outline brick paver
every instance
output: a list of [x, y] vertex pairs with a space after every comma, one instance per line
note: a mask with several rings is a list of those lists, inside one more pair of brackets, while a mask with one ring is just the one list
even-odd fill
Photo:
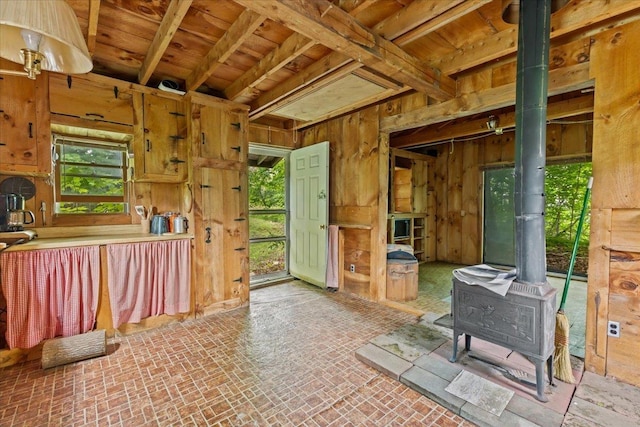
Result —
[[251, 306], [184, 322], [110, 341], [109, 354], [103, 357], [42, 371], [37, 360], [0, 370], [0, 426], [84, 425], [107, 426], [204, 425], [263, 426], [467, 426], [471, 424], [418, 393], [363, 364], [355, 358], [355, 351], [375, 337], [416, 321], [415, 317], [386, 307], [340, 293], [328, 293], [300, 282], [285, 284], [251, 291]]

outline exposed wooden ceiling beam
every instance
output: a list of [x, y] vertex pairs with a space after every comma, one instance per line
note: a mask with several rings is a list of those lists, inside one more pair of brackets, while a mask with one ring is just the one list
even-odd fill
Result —
[[393, 43], [382, 38], [363, 26], [346, 12], [326, 0], [275, 0], [270, 2], [247, 0], [235, 0], [246, 7], [285, 25], [291, 29], [334, 50], [345, 54], [379, 72], [385, 74], [438, 100], [450, 99], [455, 93], [455, 81], [426, 66]]
[[[334, 52], [323, 59], [323, 64], [316, 63], [304, 70], [302, 76], [300, 73], [271, 91], [264, 93], [252, 103], [251, 118], [255, 119], [263, 116], [280, 107], [285, 102], [280, 102], [286, 94], [294, 93], [302, 86], [326, 76], [330, 76], [335, 79], [340, 75], [332, 72], [324, 64], [334, 64], [335, 70], [345, 65], [345, 56], [339, 52]], [[394, 25], [397, 20], [406, 21], [405, 14], [414, 15], [420, 13], [420, 22], [427, 21], [412, 31], [419, 31], [422, 36], [441, 27], [436, 25], [426, 28], [431, 21], [448, 22], [474, 10], [488, 0], [471, 0], [453, 7], [447, 2], [441, 2], [429, 3], [434, 6], [429, 9], [418, 10], [405, 8], [398, 13], [380, 23], [373, 30], [384, 32], [387, 25]], [[405, 38], [402, 34], [395, 42], [401, 46], [412, 41], [412, 37]], [[361, 6], [369, 3], [365, 2], [349, 13], [356, 16]], [[353, 62], [355, 69], [364, 65], [358, 62]], [[302, 89], [299, 95], [307, 93], [311, 88]], [[459, 8], [467, 3], [471, 7]], [[396, 34], [395, 31], [389, 31], [390, 34]], [[428, 2], [420, 1], [421, 5]], [[329, 80], [327, 84], [334, 80]]]
[[88, 32], [87, 30], [87, 45], [89, 53], [93, 54], [96, 45], [96, 41], [98, 21], [100, 8], [100, 4], [101, 0], [90, 0], [89, 7]]
[[256, 29], [266, 20], [266, 16], [262, 16], [249, 10], [245, 10], [218, 41], [201, 62], [186, 79], [186, 84], [187, 90], [195, 90], [211, 76], [217, 67], [226, 61], [233, 52], [235, 52], [242, 43], [253, 34]]
[[285, 66], [294, 59], [318, 43], [298, 33], [295, 33], [285, 40], [282, 44], [267, 55], [253, 67], [245, 72], [243, 75], [224, 90], [225, 96], [231, 100], [235, 100], [240, 97], [248, 95], [250, 91], [263, 81]]
[[[408, 148], [420, 145], [483, 134], [489, 132], [486, 125], [487, 117], [474, 120], [467, 120], [462, 123], [458, 123], [454, 126], [442, 127], [431, 126], [415, 133], [396, 137], [391, 137], [390, 142], [390, 146], [396, 148]], [[547, 120], [553, 120], [576, 116], [582, 114], [592, 113], [594, 105], [593, 95], [591, 94], [565, 100], [558, 101], [548, 104], [547, 111]], [[506, 129], [515, 127], [515, 112], [510, 112], [496, 116], [499, 122], [499, 127]]]
[[463, 16], [476, 10], [482, 6], [493, 0], [469, 0], [459, 4], [444, 2], [434, 2], [438, 7], [445, 3], [449, 9], [436, 15], [434, 14], [437, 10], [430, 10], [429, 13], [425, 12], [419, 12], [424, 16], [430, 17], [425, 22], [409, 31], [404, 33], [393, 39], [395, 43], [401, 46], [405, 45], [417, 39], [435, 31]]
[[166, 12], [150, 46], [138, 74], [138, 82], [143, 85], [147, 83], [155, 70], [165, 51], [179, 27], [193, 0], [171, 0]]
[[[452, 8], [464, 2], [464, 0], [434, 1], [416, 0], [378, 24], [373, 28], [373, 32], [383, 37], [388, 40], [393, 40], [402, 35], [429, 21], [434, 17], [439, 15]], [[478, 0], [474, 0], [473, 3], [478, 3]], [[486, 2], [491, 0], [481, 0]]]
[[[499, 59], [516, 53], [518, 33], [516, 25], [514, 27], [492, 35], [484, 39], [464, 45], [451, 54], [444, 57], [433, 63], [445, 74], [449, 75], [464, 71], [493, 60]], [[580, 2], [579, 7], [566, 7], [553, 14], [551, 18], [551, 32], [550, 36], [552, 40], [580, 30], [594, 26], [617, 16], [640, 9], [640, 1], [618, 0], [596, 0], [587, 2]]]
[[[380, 127], [381, 131], [394, 132], [425, 126], [446, 121], [515, 105], [515, 82], [505, 85], [460, 96], [449, 101], [416, 109], [409, 112], [383, 118]], [[589, 74], [589, 62], [552, 70], [549, 74], [548, 97], [594, 86]]]
[[[225, 89], [224, 93], [227, 99], [234, 100], [245, 96], [249, 96], [256, 86], [285, 66], [293, 60], [318, 43], [298, 33], [295, 33], [288, 38], [278, 47], [264, 57], [255, 65]], [[350, 15], [355, 16], [375, 2], [377, 0], [365, 0], [349, 12]]]

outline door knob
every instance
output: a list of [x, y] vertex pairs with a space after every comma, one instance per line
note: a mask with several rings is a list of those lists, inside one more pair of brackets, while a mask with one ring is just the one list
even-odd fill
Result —
[[321, 230], [323, 230], [327, 227], [323, 224], [321, 224], [320, 227]]

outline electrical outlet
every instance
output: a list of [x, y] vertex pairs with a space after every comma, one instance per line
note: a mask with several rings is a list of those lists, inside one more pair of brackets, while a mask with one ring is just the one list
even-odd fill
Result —
[[351, 273], [355, 273], [355, 271], [356, 269], [354, 264], [350, 264], [350, 271]]
[[619, 338], [620, 336], [620, 322], [610, 321], [608, 323], [608, 336]]

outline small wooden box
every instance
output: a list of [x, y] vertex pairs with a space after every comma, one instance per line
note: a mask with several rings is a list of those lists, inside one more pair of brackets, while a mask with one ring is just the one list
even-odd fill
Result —
[[417, 298], [418, 288], [418, 262], [415, 260], [387, 260], [387, 275], [386, 279], [387, 293], [387, 299], [397, 301], [409, 301]]

